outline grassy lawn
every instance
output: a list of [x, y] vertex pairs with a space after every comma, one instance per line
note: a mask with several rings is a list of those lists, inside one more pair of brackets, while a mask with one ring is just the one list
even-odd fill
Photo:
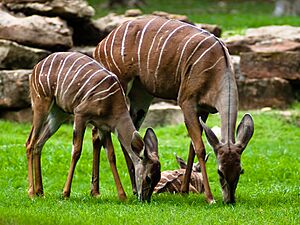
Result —
[[[45, 197], [31, 200], [27, 197], [27, 163], [24, 145], [31, 125], [0, 121], [0, 224], [209, 224], [300, 224], [300, 218], [300, 138], [299, 121], [299, 114], [288, 119], [273, 111], [261, 113], [253, 111], [255, 126], [254, 136], [243, 154], [242, 161], [245, 174], [241, 176], [237, 192], [237, 205], [224, 205], [222, 201], [221, 192], [217, 176], [215, 158], [213, 154], [207, 163], [209, 179], [217, 203], [211, 206], [206, 203], [203, 195], [176, 196], [170, 194], [154, 195], [151, 204], [142, 204], [132, 195], [130, 183], [124, 160], [118, 142], [114, 139], [116, 150], [119, 172], [128, 197], [127, 202], [119, 202], [112, 176], [103, 150], [101, 156], [100, 187], [101, 197], [97, 199], [92, 198], [89, 194], [91, 175], [92, 158], [91, 143], [91, 129], [86, 131], [83, 153], [76, 168], [70, 200], [66, 200], [61, 197], [62, 191], [71, 159], [72, 125], [64, 125], [45, 145], [42, 156], [42, 166]], [[177, 168], [174, 152], [186, 159], [189, 140], [184, 125], [155, 128], [159, 141], [159, 152], [163, 170]], [[209, 126], [219, 125], [219, 116], [212, 115], [208, 121]], [[299, 113], [299, 105], [293, 110]], [[211, 151], [208, 145], [206, 150]]]
[[[248, 28], [270, 25], [283, 25], [287, 24], [297, 26], [300, 24], [300, 18], [291, 16], [277, 17], [271, 16], [274, 9], [274, 1], [268, 0], [223, 0], [225, 1], [210, 0], [146, 0], [147, 5], [141, 7], [141, 10], [145, 13], [150, 13], [154, 11], [165, 11], [171, 13], [187, 15], [193, 22], [202, 23], [217, 24], [225, 31], [225, 35], [236, 33], [243, 33], [244, 30]], [[111, 12], [115, 12], [119, 14], [124, 13], [126, 9], [119, 7], [109, 10], [102, 7], [106, 0], [87, 0], [96, 10], [96, 18], [104, 16]]]

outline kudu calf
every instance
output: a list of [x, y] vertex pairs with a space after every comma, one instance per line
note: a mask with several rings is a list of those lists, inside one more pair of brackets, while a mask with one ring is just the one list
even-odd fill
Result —
[[[161, 178], [154, 190], [154, 193], [162, 193], [167, 192], [175, 194], [177, 193], [181, 193], [181, 188], [185, 171], [187, 167], [187, 165], [185, 161], [181, 158], [177, 156], [176, 155], [176, 160], [179, 165], [180, 169], [163, 171], [161, 173]], [[200, 167], [199, 163], [194, 163], [192, 168], [191, 179], [189, 186], [189, 192], [195, 193], [199, 194], [204, 192], [203, 178]], [[206, 157], [205, 161], [206, 163], [209, 156], [209, 154], [207, 154]]]
[[[253, 134], [253, 122], [251, 116], [246, 114], [238, 129], [238, 139], [236, 143], [234, 134], [236, 125], [238, 101], [238, 93], [230, 57], [227, 49], [221, 40], [208, 32], [186, 23], [157, 17], [149, 17], [126, 22], [115, 29], [104, 39], [98, 45], [94, 52], [94, 58], [117, 75], [130, 101], [130, 114], [137, 129], [139, 128], [154, 96], [162, 98], [176, 100], [181, 108], [183, 113], [185, 122], [191, 141], [187, 169], [183, 184], [183, 192], [188, 192], [189, 181], [193, 160], [196, 152], [203, 176], [203, 181], [208, 202], [214, 202], [213, 196], [210, 189], [204, 160], [205, 156], [205, 149], [202, 139], [202, 128], [199, 117], [205, 122], [209, 113], [220, 112], [221, 122], [221, 140], [218, 145], [214, 145], [215, 151], [218, 161], [224, 202], [235, 202], [234, 194], [241, 170], [240, 161], [241, 154]], [[126, 156], [129, 170], [134, 173], [133, 165]], [[134, 176], [130, 176], [134, 188]]]
[[[160, 163], [158, 158], [157, 139], [152, 129], [148, 129], [143, 140], [135, 128], [130, 117], [127, 107], [123, 90], [116, 76], [104, 68], [97, 62], [89, 57], [79, 53], [73, 53], [61, 52], [52, 54], [40, 62], [34, 67], [30, 81], [30, 90], [33, 113], [33, 125], [28, 139], [26, 145], [27, 150], [28, 168], [29, 188], [28, 193], [30, 197], [37, 195], [43, 195], [43, 191], [40, 159], [42, 148], [45, 142], [57, 131], [60, 126], [70, 115], [74, 115], [73, 143], [71, 164], [63, 194], [65, 197], [69, 197], [71, 189], [71, 184], [76, 164], [81, 155], [83, 138], [87, 123], [94, 125], [93, 134], [98, 136], [98, 142], [93, 143], [99, 148], [94, 152], [94, 160], [98, 165], [100, 152], [99, 147], [104, 146], [107, 150], [109, 159], [117, 186], [120, 199], [127, 198], [122, 187], [115, 165], [114, 151], [111, 141], [110, 132], [116, 132], [120, 142], [124, 147], [134, 165], [136, 175], [135, 179], [138, 189], [138, 197], [143, 200], [149, 200], [154, 188], [147, 183], [147, 179], [148, 171], [154, 172], [157, 179], [155, 185], [159, 181], [160, 173]], [[98, 184], [99, 168], [93, 167], [93, 182]], [[92, 189], [92, 194], [97, 195], [99, 187]]]

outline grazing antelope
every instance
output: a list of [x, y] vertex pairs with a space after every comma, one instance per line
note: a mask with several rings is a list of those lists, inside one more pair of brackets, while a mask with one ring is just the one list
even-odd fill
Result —
[[[185, 171], [187, 167], [187, 165], [185, 161], [181, 158], [176, 155], [176, 160], [180, 167], [180, 169], [174, 170], [162, 171], [161, 174], [161, 178], [159, 182], [156, 186], [154, 190], [154, 193], [160, 193], [167, 192], [175, 194], [176, 193], [181, 193], [181, 188]], [[189, 192], [197, 193], [203, 193], [204, 191], [203, 178], [200, 167], [199, 163], [195, 164], [194, 162], [191, 175], [191, 180], [189, 186]], [[207, 162], [209, 155], [208, 153], [206, 156], [205, 162]]]
[[[124, 199], [126, 196], [120, 181], [115, 164], [115, 159], [114, 152], [111, 140], [110, 132], [116, 132], [120, 142], [124, 147], [134, 165], [139, 200], [149, 200], [154, 188], [147, 181], [147, 175], [149, 171], [154, 172], [157, 179], [155, 185], [159, 181], [160, 175], [160, 163], [158, 158], [157, 139], [152, 129], [148, 129], [143, 140], [133, 125], [125, 100], [125, 96], [122, 88], [116, 76], [104, 68], [97, 62], [91, 58], [79, 53], [72, 53], [62, 52], [52, 54], [40, 62], [34, 67], [30, 81], [30, 90], [33, 113], [33, 125], [28, 139], [26, 145], [27, 151], [29, 186], [28, 194], [32, 198], [35, 194], [43, 196], [43, 191], [40, 158], [43, 145], [58, 129], [63, 122], [71, 115], [74, 115], [73, 145], [72, 152], [72, 161], [63, 193], [64, 197], [69, 197], [71, 189], [72, 180], [76, 164], [80, 157], [82, 149], [82, 144], [85, 130], [88, 123], [94, 125], [93, 136], [97, 135], [97, 141], [93, 141], [98, 150], [94, 152], [94, 160], [99, 160], [100, 150], [100, 146], [105, 146], [108, 152], [108, 156], [116, 183], [120, 199]], [[99, 168], [93, 168], [93, 178], [92, 183], [98, 183], [99, 172]], [[98, 189], [92, 189], [92, 194], [95, 195], [99, 194], [99, 186]]]
[[[94, 52], [94, 58], [117, 75], [130, 101], [130, 114], [137, 129], [139, 128], [154, 96], [162, 98], [176, 100], [182, 110], [185, 122], [191, 141], [187, 168], [183, 183], [182, 191], [187, 193], [193, 160], [196, 153], [200, 164], [207, 201], [211, 203], [214, 201], [209, 185], [204, 158], [205, 158], [205, 149], [202, 138], [202, 130], [205, 123], [200, 124], [199, 116], [205, 122], [209, 113], [220, 112], [221, 122], [221, 141], [217, 142], [209, 129], [205, 130], [214, 147], [214, 151], [218, 160], [218, 168], [223, 194], [223, 202], [230, 203], [235, 202], [235, 192], [241, 169], [240, 158], [242, 153], [252, 136], [254, 128], [253, 121], [249, 114], [245, 115], [238, 128], [237, 142], [234, 135], [236, 126], [238, 101], [238, 95], [236, 82], [229, 53], [223, 42], [208, 32], [191, 25], [179, 21], [166, 19], [159, 17], [147, 17], [126, 22], [115, 29], [104, 39], [98, 45]], [[134, 173], [133, 166], [128, 157], [126, 156], [129, 170]], [[131, 179], [134, 188], [134, 178], [132, 174]]]

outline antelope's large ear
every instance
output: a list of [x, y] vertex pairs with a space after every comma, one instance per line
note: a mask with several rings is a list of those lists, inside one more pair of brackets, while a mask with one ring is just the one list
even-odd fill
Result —
[[145, 145], [145, 149], [144, 156], [150, 159], [156, 158], [157, 160], [158, 158], [158, 141], [156, 136], [152, 128], [148, 128], [146, 131], [144, 138]]
[[206, 125], [202, 120], [203, 119], [199, 118], [200, 122], [201, 125], [205, 132], [207, 139], [209, 143], [212, 147], [214, 150], [215, 154], [217, 154], [216, 149], [219, 147], [220, 143], [220, 142], [212, 130], [208, 127]]
[[184, 160], [176, 155], [175, 155], [177, 163], [178, 163], [181, 169], [186, 169], [187, 167], [187, 166]]
[[252, 136], [254, 132], [254, 123], [252, 118], [250, 114], [245, 114], [237, 128], [237, 145], [241, 145], [241, 149], [240, 155], [242, 152], [246, 147]]
[[138, 132], [136, 131], [135, 130], [132, 136], [131, 146], [133, 151], [137, 153], [140, 153], [138, 154], [140, 158], [143, 158], [144, 152], [144, 142], [142, 138]]

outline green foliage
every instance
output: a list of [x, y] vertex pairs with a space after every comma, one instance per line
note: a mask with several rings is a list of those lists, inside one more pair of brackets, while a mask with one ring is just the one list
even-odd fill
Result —
[[[154, 11], [165, 11], [171, 13], [187, 15], [193, 22], [215, 24], [219, 25], [229, 35], [243, 32], [247, 28], [257, 27], [269, 25], [284, 25], [288, 24], [296, 26], [299, 26], [300, 22], [299, 17], [288, 16], [282, 17], [277, 17], [271, 16], [275, 6], [274, 1], [248, 0], [244, 1], [232, 0], [223, 1], [211, 0], [175, 0], [177, 1], [169, 0], [146, 0], [146, 5], [141, 7], [141, 10], [145, 13], [151, 13]], [[96, 17], [101, 17], [106, 15], [110, 12], [114, 12], [118, 14], [124, 13], [126, 9], [122, 7], [118, 7], [111, 9], [103, 8], [104, 4], [108, 0], [87, 0], [91, 5], [95, 7], [96, 11]]]
[[[42, 167], [45, 197], [41, 198], [37, 197], [32, 200], [27, 197], [27, 165], [25, 144], [30, 128], [30, 124], [22, 124], [0, 121], [1, 132], [0, 139], [0, 224], [171, 224], [289, 224], [300, 224], [300, 185], [299, 181], [300, 171], [300, 151], [299, 146], [300, 128], [294, 123], [281, 116], [275, 111], [260, 113], [254, 111], [255, 133], [247, 148], [243, 154], [242, 161], [245, 174], [241, 176], [237, 192], [237, 202], [235, 206], [223, 204], [220, 188], [216, 171], [216, 157], [212, 154], [207, 164], [209, 178], [211, 187], [217, 203], [211, 206], [206, 203], [203, 195], [193, 195], [185, 196], [166, 194], [154, 195], [151, 204], [142, 204], [132, 195], [130, 182], [122, 152], [117, 141], [113, 139], [116, 150], [118, 168], [128, 199], [125, 203], [118, 200], [113, 179], [104, 150], [101, 155], [100, 186], [101, 197], [96, 199], [90, 197], [89, 193], [91, 176], [92, 159], [91, 128], [86, 131], [83, 152], [76, 168], [70, 199], [66, 200], [62, 198], [62, 191], [71, 160], [72, 126], [64, 124], [55, 135], [44, 146], [42, 157]], [[189, 140], [184, 124], [183, 125], [155, 128], [159, 141], [159, 153], [162, 165], [162, 170], [174, 169], [178, 167], [175, 160], [174, 152], [187, 159]], [[219, 117], [213, 114], [208, 121], [210, 127], [220, 124]], [[299, 112], [299, 105], [295, 105], [292, 109]], [[207, 144], [207, 151], [212, 151]], [[237, 121], [241, 120], [242, 113]]]

